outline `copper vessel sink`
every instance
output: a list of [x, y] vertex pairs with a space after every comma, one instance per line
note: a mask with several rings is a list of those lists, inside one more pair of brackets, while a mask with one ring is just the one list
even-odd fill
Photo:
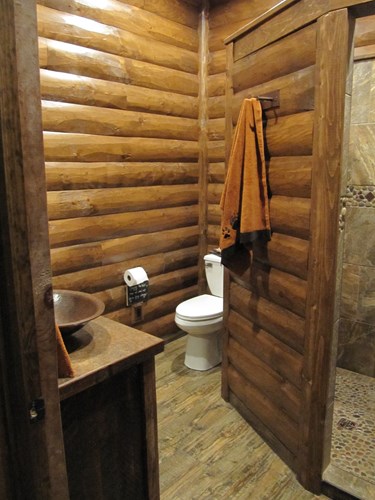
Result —
[[88, 293], [70, 290], [54, 290], [53, 295], [55, 319], [63, 335], [67, 335], [76, 331], [89, 321], [99, 316], [104, 312], [105, 306], [101, 300]]

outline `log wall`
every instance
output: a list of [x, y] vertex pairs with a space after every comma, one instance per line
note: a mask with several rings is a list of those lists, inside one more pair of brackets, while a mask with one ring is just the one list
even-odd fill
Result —
[[278, 0], [233, 0], [231, 1], [210, 1], [209, 29], [209, 52], [208, 75], [208, 154], [207, 171], [208, 179], [207, 214], [208, 234], [207, 241], [209, 250], [218, 246], [221, 214], [219, 204], [223, 185], [225, 178], [225, 104], [227, 59], [224, 39], [231, 34], [278, 3]]
[[173, 312], [179, 302], [197, 293], [198, 231], [199, 124], [198, 119], [199, 65], [198, 2], [181, 2], [176, 0], [148, 1], [135, 0], [96, 2], [96, 6], [80, 0], [39, 0], [38, 7], [39, 50], [50, 240], [54, 287], [80, 290], [92, 293], [104, 300], [107, 316], [126, 324], [132, 324], [132, 312], [125, 307], [124, 270], [141, 264], [150, 276], [150, 300], [143, 307], [144, 321], [136, 326], [166, 339], [176, 332]]
[[[344, 105], [350, 92], [353, 25], [352, 12], [344, 8], [335, 10], [322, 3], [317, 12], [307, 11], [307, 2], [290, 2], [290, 7], [260, 24], [255, 23], [228, 41], [228, 79], [226, 93], [226, 142], [229, 147], [242, 100], [249, 96], [261, 96], [278, 90], [281, 106], [265, 111], [265, 142], [270, 158], [268, 164], [270, 189], [272, 193], [270, 203], [272, 239], [267, 245], [253, 244], [251, 270], [243, 271], [245, 263], [239, 255], [232, 269], [226, 272], [225, 302], [226, 306], [223, 369], [223, 396], [232, 403], [297, 473], [302, 484], [315, 493], [320, 492], [322, 472], [328, 463], [331, 415], [333, 395], [329, 388], [335, 364], [334, 339], [335, 309], [335, 264], [337, 256], [339, 209], [342, 192], [341, 163], [344, 144]], [[356, 44], [367, 37], [366, 20], [357, 20]], [[211, 207], [210, 213], [218, 217], [217, 207]], [[218, 199], [218, 189], [216, 185], [212, 199]], [[306, 14], [312, 15], [309, 23]]]

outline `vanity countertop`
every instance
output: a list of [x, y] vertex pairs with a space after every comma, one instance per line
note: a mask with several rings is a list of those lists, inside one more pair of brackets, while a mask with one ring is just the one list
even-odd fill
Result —
[[100, 317], [91, 321], [77, 332], [64, 339], [76, 375], [72, 378], [59, 378], [58, 382], [61, 401], [93, 386], [136, 364], [143, 362], [163, 351], [164, 341], [156, 337], [104, 317]]

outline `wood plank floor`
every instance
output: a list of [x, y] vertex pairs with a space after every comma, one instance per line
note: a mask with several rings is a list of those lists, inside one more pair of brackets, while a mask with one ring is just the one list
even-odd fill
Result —
[[188, 369], [183, 365], [186, 336], [166, 345], [165, 352], [156, 357], [160, 468], [161, 500], [214, 500], [218, 499], [267, 500], [307, 500], [315, 498], [326, 499], [323, 495], [319, 497], [308, 492], [299, 484], [294, 475], [235, 410], [220, 397], [220, 367], [202, 373]]

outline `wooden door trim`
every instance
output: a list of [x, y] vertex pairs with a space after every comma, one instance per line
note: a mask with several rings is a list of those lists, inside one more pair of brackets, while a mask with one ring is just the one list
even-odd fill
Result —
[[[0, 164], [1, 187], [0, 246], [2, 286], [0, 292], [1, 301], [0, 346], [0, 364], [3, 380], [2, 402], [5, 410], [1, 427], [6, 427], [8, 456], [10, 460], [9, 469], [14, 497], [68, 499], [68, 494], [57, 385], [56, 348], [52, 294], [44, 172], [44, 166], [37, 40], [36, 5], [34, 0], [14, 1], [0, 0], [0, 8], [3, 24], [0, 36], [0, 61], [2, 69], [0, 79], [0, 129], [1, 133]], [[45, 417], [31, 421], [30, 406], [37, 399], [43, 400], [45, 405]]]
[[300, 481], [308, 490], [320, 492], [324, 449], [324, 434], [330, 373], [333, 355], [332, 344], [334, 324], [336, 276], [336, 267], [341, 179], [341, 168], [344, 122], [345, 94], [352, 32], [350, 16], [347, 8], [326, 14], [318, 20], [316, 69], [314, 134], [313, 142], [312, 199], [310, 225], [312, 229], [310, 242], [306, 312], [305, 342], [303, 371], [302, 408], [300, 423], [299, 467], [298, 476]]

